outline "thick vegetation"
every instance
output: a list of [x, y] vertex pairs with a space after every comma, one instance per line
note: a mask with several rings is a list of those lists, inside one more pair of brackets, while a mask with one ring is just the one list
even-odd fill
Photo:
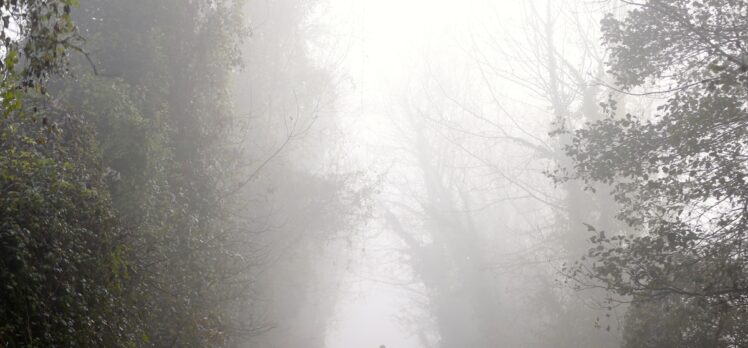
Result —
[[[2, 37], [0, 152], [0, 347], [217, 347], [256, 344], [263, 346], [323, 346], [326, 321], [333, 309], [334, 274], [318, 267], [326, 242], [348, 226], [349, 218], [364, 213], [366, 186], [357, 184], [358, 174], [330, 171], [320, 158], [331, 150], [304, 136], [313, 133], [324, 104], [332, 104], [332, 81], [326, 69], [311, 62], [302, 26], [315, 7], [315, 1], [287, 0], [265, 3], [240, 1], [120, 0], [17, 0], [1, 1]], [[270, 24], [250, 30], [247, 24], [271, 15]], [[308, 293], [310, 288], [324, 289], [317, 302]], [[310, 157], [309, 161], [292, 160], [290, 156]], [[279, 329], [272, 335], [266, 334], [270, 326]]]
[[231, 130], [232, 115], [229, 100], [229, 74], [238, 61], [238, 45], [246, 32], [241, 23], [241, 2], [127, 1], [87, 1], [81, 9], [75, 1], [1, 1], [4, 11], [3, 117], [0, 150], [0, 241], [2, 298], [0, 302], [0, 347], [92, 346], [220, 346], [230, 344], [232, 339], [253, 333], [258, 323], [232, 320], [235, 307], [245, 305], [248, 292], [248, 257], [235, 245], [243, 243], [224, 207], [229, 201], [227, 184], [221, 181], [234, 166], [225, 139]]
[[597, 245], [588, 253], [595, 262], [589, 267], [581, 266], [575, 272], [584, 284], [604, 287], [623, 300], [634, 302], [626, 318], [625, 347], [741, 347], [747, 345], [748, 262], [745, 241], [748, 200], [746, 157], [746, 101], [748, 86], [745, 43], [748, 27], [745, 16], [748, 5], [743, 1], [672, 1], [650, 0], [638, 5], [622, 21], [609, 16], [603, 21], [604, 39], [611, 53], [610, 70], [625, 91], [647, 86], [668, 90], [653, 119], [616, 114], [617, 106], [613, 101], [605, 106], [610, 117], [588, 125], [574, 134], [572, 143], [565, 149], [573, 161], [576, 176], [594, 187], [601, 183], [613, 185], [612, 193], [622, 208], [618, 217], [637, 233], [620, 234], [601, 230], [591, 240]]

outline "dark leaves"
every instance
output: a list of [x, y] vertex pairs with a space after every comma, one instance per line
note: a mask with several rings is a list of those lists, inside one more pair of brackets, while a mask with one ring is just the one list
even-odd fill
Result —
[[[626, 340], [629, 347], [679, 346], [685, 347], [720, 346], [747, 333], [745, 306], [748, 302], [748, 264], [745, 232], [748, 226], [747, 150], [748, 113], [745, 106], [748, 95], [742, 38], [748, 36], [747, 3], [740, 1], [651, 1], [633, 8], [623, 21], [608, 15], [602, 22], [604, 40], [610, 50], [610, 71], [625, 90], [646, 86], [650, 82], [684, 87], [669, 92], [652, 120], [617, 115], [615, 104], [603, 103], [603, 110], [611, 116], [574, 132], [571, 143], [565, 150], [572, 160], [574, 172], [556, 180], [581, 179], [590, 186], [600, 183], [613, 185], [613, 197], [622, 207], [618, 217], [638, 233], [632, 235], [607, 237], [603, 234], [594, 237], [588, 255], [593, 261], [591, 268], [578, 268], [577, 273], [620, 296], [628, 296], [642, 303], [635, 306], [628, 319], [631, 328]], [[640, 322], [660, 329], [678, 331], [672, 335], [659, 335]], [[663, 309], [671, 313], [666, 319], [658, 318], [648, 311]], [[715, 333], [709, 323], [730, 322]], [[707, 336], [722, 343], [695, 344]], [[679, 317], [688, 314], [699, 320], [685, 321]], [[724, 307], [720, 312], [711, 310], [717, 303]], [[664, 328], [653, 320], [659, 320], [672, 326]]]

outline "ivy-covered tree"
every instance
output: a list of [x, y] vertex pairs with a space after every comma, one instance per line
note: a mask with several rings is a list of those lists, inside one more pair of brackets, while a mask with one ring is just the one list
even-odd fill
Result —
[[571, 274], [584, 285], [604, 287], [620, 300], [633, 300], [633, 305], [626, 318], [625, 347], [735, 347], [747, 345], [748, 255], [746, 233], [748, 226], [748, 169], [746, 165], [748, 130], [748, 65], [745, 39], [748, 35], [748, 1], [650, 0], [635, 4], [624, 20], [609, 16], [602, 22], [604, 38], [610, 53], [609, 69], [624, 91], [662, 94], [665, 98], [651, 119], [629, 114], [617, 115], [614, 101], [604, 105], [608, 118], [587, 125], [573, 134], [573, 141], [565, 148], [573, 163], [571, 174], [557, 174], [559, 180], [581, 179], [593, 190], [599, 184], [613, 185], [612, 194], [622, 207], [617, 217], [638, 233], [618, 234], [614, 231], [595, 230], [594, 246], [589, 252], [593, 265], [573, 267]]

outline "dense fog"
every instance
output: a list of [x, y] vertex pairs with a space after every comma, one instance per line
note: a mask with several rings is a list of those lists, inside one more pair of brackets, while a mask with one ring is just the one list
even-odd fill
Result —
[[0, 347], [80, 347], [537, 348], [748, 347], [748, 151], [748, 0], [47, 0], [0, 0], [0, 317]]

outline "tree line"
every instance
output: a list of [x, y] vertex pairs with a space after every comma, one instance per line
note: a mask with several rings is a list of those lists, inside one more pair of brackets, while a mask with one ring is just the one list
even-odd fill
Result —
[[[318, 236], [333, 235], [345, 225], [346, 213], [321, 221], [329, 210], [353, 213], [365, 204], [349, 183], [357, 180], [355, 174], [337, 174], [289, 162], [290, 145], [310, 129], [321, 110], [309, 108], [307, 114], [273, 114], [261, 108], [282, 93], [295, 94], [294, 106], [320, 104], [323, 92], [287, 84], [271, 90], [263, 81], [278, 79], [280, 59], [259, 59], [279, 53], [280, 39], [302, 43], [300, 26], [315, 7], [313, 2], [281, 1], [267, 13], [283, 13], [286, 20], [271, 24], [276, 33], [253, 29], [275, 39], [254, 38], [245, 13], [252, 10], [245, 1], [138, 1], [16, 0], [0, 2], [2, 24], [2, 116], [0, 168], [0, 347], [100, 346], [113, 347], [197, 347], [242, 345], [273, 328], [299, 325], [301, 307], [317, 305], [302, 295], [289, 295], [286, 301], [296, 301], [295, 309], [267, 299], [278, 290], [278, 279], [292, 278], [302, 285], [293, 290], [332, 285], [330, 280], [316, 278], [313, 271], [275, 266], [281, 250], [292, 250], [283, 263], [311, 266], [301, 261], [316, 253], [307, 234]], [[249, 71], [250, 86], [268, 93], [250, 103], [255, 110], [237, 111], [235, 90], [240, 71]], [[326, 73], [314, 66], [301, 44], [290, 65], [309, 76], [294, 75], [300, 85], [311, 79], [322, 82]], [[262, 118], [287, 119], [297, 118], [298, 129], [275, 137]], [[299, 216], [292, 224], [268, 228], [288, 221], [275, 216], [274, 205], [291, 206]], [[324, 336], [324, 330], [303, 336], [311, 344]], [[320, 151], [319, 146], [308, 142], [305, 149], [309, 155]], [[330, 303], [310, 314], [330, 312]], [[268, 267], [276, 267], [278, 275], [264, 275]], [[242, 61], [246, 57], [256, 57], [247, 68]], [[284, 237], [289, 245], [274, 246]], [[301, 340], [297, 334], [281, 338]]]

